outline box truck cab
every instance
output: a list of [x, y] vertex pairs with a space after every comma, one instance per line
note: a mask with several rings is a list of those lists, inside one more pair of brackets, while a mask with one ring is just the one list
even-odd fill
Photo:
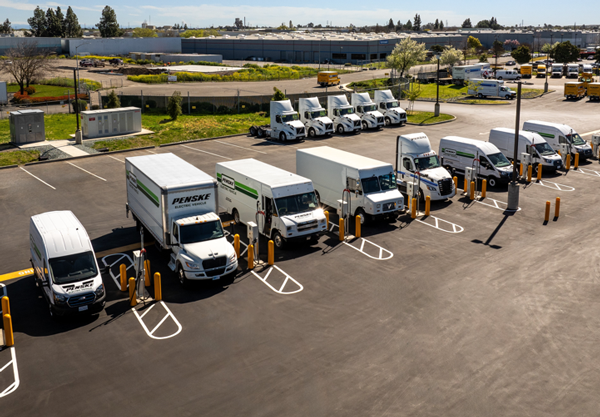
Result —
[[508, 160], [494, 144], [478, 140], [452, 136], [448, 136], [440, 139], [439, 152], [441, 159], [441, 164], [451, 173], [457, 172], [464, 175], [466, 166], [475, 169], [479, 179], [486, 179], [490, 187], [495, 187], [499, 185], [506, 185], [509, 181], [512, 170], [512, 165]]
[[184, 286], [191, 280], [216, 280], [236, 272], [238, 264], [233, 246], [226, 239], [217, 210], [217, 180], [172, 153], [126, 157], [127, 213], [131, 211], [138, 227], [153, 237], [157, 246], [161, 249], [170, 250], [169, 268], [176, 272], [178, 280]]
[[573, 64], [567, 64], [567, 78], [578, 78], [579, 74], [579, 64], [575, 63]]
[[556, 151], [561, 150], [561, 144], [569, 144], [571, 152], [573, 158], [575, 153], [579, 153], [580, 159], [584, 160], [592, 157], [592, 147], [576, 132], [569, 126], [565, 124], [554, 123], [535, 120], [530, 120], [523, 123], [523, 130], [533, 132], [538, 134], [545, 139], [548, 144]]
[[267, 135], [281, 141], [303, 139], [306, 135], [304, 125], [300, 122], [298, 113], [292, 107], [290, 100], [285, 100], [281, 101], [270, 101], [270, 130]]
[[355, 109], [348, 101], [346, 95], [340, 95], [338, 96], [328, 96], [328, 117], [333, 120], [335, 131], [339, 134], [357, 132], [361, 130], [361, 118], [355, 114]]
[[72, 313], [86, 312], [97, 313], [103, 309], [105, 304], [105, 289], [92, 245], [85, 229], [76, 217], [71, 211], [54, 211], [32, 216], [30, 220], [30, 259], [34, 273], [34, 278], [49, 306], [50, 316], [60, 316]]
[[320, 86], [328, 86], [339, 85], [340, 83], [340, 79], [337, 71], [320, 71], [317, 77], [317, 81]]
[[320, 136], [329, 135], [333, 134], [333, 121], [328, 117], [325, 109], [321, 106], [317, 97], [311, 98], [299, 98], [299, 107], [300, 119], [305, 126], [308, 137], [315, 138], [313, 137]]
[[524, 64], [520, 67], [519, 71], [522, 76], [522, 78], [531, 78], [532, 76], [532, 64]]
[[253, 159], [216, 163], [216, 173], [219, 184], [219, 206], [232, 215], [237, 223], [247, 224], [252, 221], [257, 224], [259, 233], [274, 241], [277, 248], [282, 248], [288, 241], [297, 240], [316, 242], [319, 236], [327, 230], [326, 220], [323, 210], [319, 208], [311, 180]]
[[379, 110], [384, 116], [384, 124], [387, 126], [394, 124], [398, 124], [401, 126], [407, 122], [407, 116], [405, 110], [400, 107], [399, 101], [395, 99], [391, 91], [392, 90], [376, 90], [374, 93], [374, 100]]
[[564, 97], [568, 100], [575, 99], [579, 99], [585, 97], [586, 93], [586, 89], [582, 82], [566, 82], [564, 85]]
[[382, 113], [377, 110], [377, 106], [371, 99], [368, 93], [352, 93], [351, 99], [357, 115], [362, 119], [362, 130], [371, 129], [380, 129], [384, 124], [384, 117]]
[[490, 96], [494, 96], [509, 99], [513, 99], [516, 97], [516, 93], [504, 85], [504, 81], [500, 80], [473, 79], [469, 82], [468, 89], [468, 94], [480, 98], [484, 98]]
[[556, 64], [552, 64], [551, 69], [551, 77], [554, 78], [562, 78], [563, 72], [563, 64], [559, 63], [554, 63]]
[[432, 200], [444, 200], [453, 197], [456, 192], [452, 178], [446, 169], [442, 167], [435, 151], [432, 150], [428, 137], [423, 133], [415, 133], [397, 137], [396, 156], [396, 165], [397, 183], [400, 190], [406, 192], [408, 182], [415, 184], [419, 182], [419, 195], [422, 200], [427, 196]]
[[[522, 153], [527, 153], [531, 155], [533, 168], [537, 172], [538, 163], [542, 165], [544, 170], [556, 171], [558, 169], [562, 168], [562, 159], [542, 137], [536, 133], [519, 130], [518, 145], [517, 162], [521, 163], [521, 157]], [[495, 128], [490, 131], [489, 142], [495, 145], [509, 160], [513, 160], [514, 154], [514, 150], [515, 130], [508, 128]]]
[[404, 209], [404, 198], [397, 189], [393, 166], [387, 163], [333, 148], [324, 146], [296, 151], [296, 167], [297, 173], [312, 180], [319, 203], [340, 210], [343, 204], [342, 214], [346, 212], [352, 215], [361, 215], [363, 221], [381, 217], [396, 218], [399, 212]]

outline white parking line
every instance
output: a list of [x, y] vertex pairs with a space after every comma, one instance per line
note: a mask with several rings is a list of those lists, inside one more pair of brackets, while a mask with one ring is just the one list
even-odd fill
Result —
[[108, 157], [113, 159], [119, 162], [124, 163], [125, 163], [124, 161], [110, 155], [108, 155]]
[[9, 348], [11, 352], [11, 361], [6, 364], [0, 371], [1, 372], [5, 370], [8, 366], [12, 364], [13, 372], [14, 382], [8, 386], [5, 390], [0, 393], [0, 398], [4, 397], [14, 392], [20, 386], [20, 382], [17, 364], [15, 347], [13, 346]]
[[156, 154], [156, 152], [146, 149], [146, 151], [152, 154]]
[[41, 182], [54, 190], [56, 190], [57, 189], [46, 182], [42, 180], [38, 177], [26, 170], [22, 167], [18, 167], [22, 170]]
[[81, 167], [78, 166], [70, 162], [66, 162], [69, 164], [89, 174], [106, 182], [107, 180], [101, 177], [86, 170]]
[[196, 151], [204, 153], [218, 157], [225, 159], [232, 160], [232, 158], [216, 154], [198, 149], [190, 147], [186, 145], [180, 145], [183, 147]]
[[593, 131], [581, 134], [580, 136], [585, 136], [592, 135], [598, 133], [600, 133], [600, 130], [596, 130], [594, 131]]
[[244, 147], [237, 145], [229, 143], [216, 140], [214, 141], [221, 144], [232, 146], [235, 147], [242, 149], [248, 150], [252, 150], [252, 151], [264, 154], [268, 154], [266, 152], [260, 151], [255, 149]]
[[[131, 309], [145, 331], [149, 337], [157, 340], [161, 340], [171, 338], [179, 334], [182, 330], [182, 326], [176, 318], [171, 311], [163, 301], [158, 301], [157, 303], [152, 305], [140, 316], [135, 307]], [[166, 312], [166, 314], [160, 322], [150, 331], [142, 319], [156, 304], [160, 304]], [[170, 317], [177, 327], [177, 331], [170, 335], [159, 337], [154, 335], [155, 331]]]

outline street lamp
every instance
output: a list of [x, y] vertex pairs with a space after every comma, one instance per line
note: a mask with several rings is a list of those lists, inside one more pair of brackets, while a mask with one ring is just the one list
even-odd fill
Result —
[[513, 168], [512, 179], [508, 186], [508, 194], [507, 211], [515, 212], [518, 210], [519, 200], [519, 186], [517, 182], [517, 171], [518, 151], [519, 133], [520, 117], [521, 95], [522, 82], [518, 80], [516, 111], [515, 136], [514, 141]]
[[439, 69], [440, 64], [440, 60], [441, 54], [437, 53], [436, 52], [435, 57], [437, 60], [436, 84], [436, 101], [434, 109], [434, 117], [438, 117], [440, 113], [439, 96], [439, 73], [440, 67]]
[[76, 92], [75, 94], [78, 94], [79, 92], [79, 84], [80, 80], [79, 73], [78, 52], [78, 48], [84, 45], [88, 45], [91, 43], [87, 42], [85, 42], [80, 44], [75, 47], [76, 53], [76, 59], [77, 75], [75, 88]]

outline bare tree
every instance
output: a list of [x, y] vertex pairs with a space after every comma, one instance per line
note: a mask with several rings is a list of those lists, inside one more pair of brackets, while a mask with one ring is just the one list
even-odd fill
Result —
[[50, 50], [39, 48], [36, 40], [24, 40], [15, 47], [8, 50], [5, 54], [5, 59], [0, 59], [0, 71], [8, 73], [13, 77], [20, 88], [20, 93], [24, 94], [24, 89], [36, 80], [40, 78], [48, 68], [49, 64]]

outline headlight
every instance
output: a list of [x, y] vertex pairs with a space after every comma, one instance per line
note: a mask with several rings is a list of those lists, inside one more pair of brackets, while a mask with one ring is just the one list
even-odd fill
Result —
[[103, 296], [105, 291], [104, 288], [103, 284], [102, 284], [95, 290], [95, 294], [97, 297], [101, 297]]
[[193, 269], [200, 269], [200, 265], [196, 264], [197, 263], [185, 262], [188, 268]]
[[326, 220], [327, 219], [321, 219], [320, 222], [321, 224], [325, 224]]
[[292, 226], [287, 226], [287, 231], [291, 231], [292, 230]]
[[397, 203], [398, 208], [399, 207], [403, 205], [401, 200], [400, 199]]
[[434, 186], [429, 186], [428, 184], [427, 189], [430, 191], [435, 191], [438, 189]]
[[64, 304], [67, 302], [68, 298], [68, 296], [60, 294], [53, 293], [55, 303], [58, 304]]
[[378, 210], [381, 206], [381, 204], [377, 204], [376, 207]]
[[235, 262], [236, 258], [236, 253], [234, 252], [233, 251], [232, 255], [230, 255], [228, 259], [229, 263], [231, 263]]

